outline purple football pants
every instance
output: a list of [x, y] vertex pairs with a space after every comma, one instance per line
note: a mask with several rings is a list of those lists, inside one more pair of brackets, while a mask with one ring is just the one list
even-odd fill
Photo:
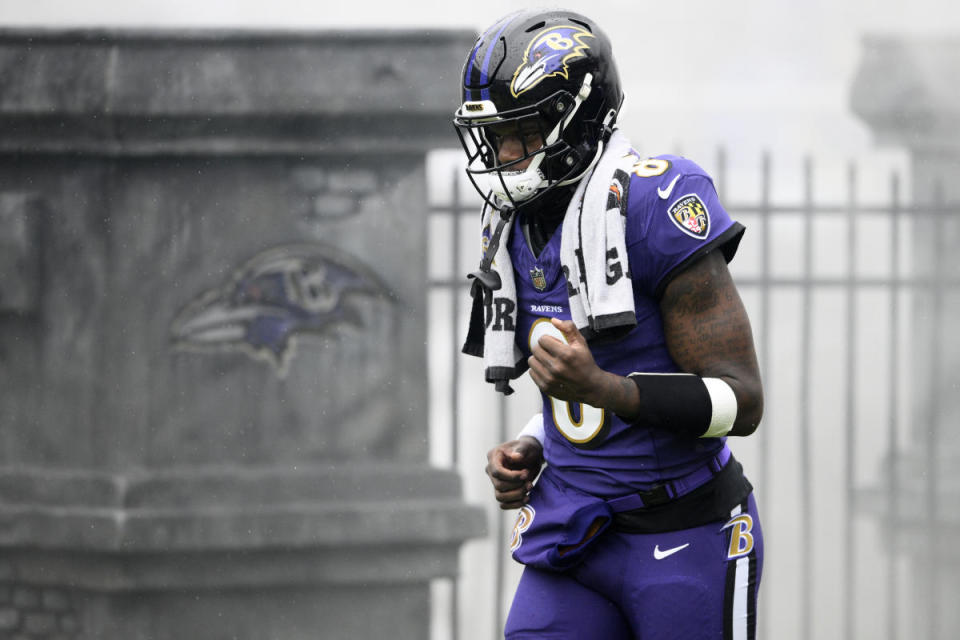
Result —
[[633, 534], [607, 530], [581, 564], [561, 574], [525, 566], [506, 624], [505, 637], [509, 640], [531, 639], [604, 640], [753, 640], [755, 636], [757, 599], [763, 559], [763, 537], [752, 493], [744, 504], [734, 509], [728, 522], [717, 522], [690, 529], [653, 534]]

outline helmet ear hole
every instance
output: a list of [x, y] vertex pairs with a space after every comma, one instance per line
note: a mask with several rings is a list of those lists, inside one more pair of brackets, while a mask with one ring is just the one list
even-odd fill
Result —
[[574, 104], [574, 99], [568, 94], [564, 92], [559, 95], [552, 105], [554, 113], [560, 116], [565, 115]]

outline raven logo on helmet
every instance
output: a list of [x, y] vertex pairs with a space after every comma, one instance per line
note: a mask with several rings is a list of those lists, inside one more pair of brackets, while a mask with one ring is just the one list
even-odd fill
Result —
[[577, 58], [585, 57], [584, 50], [589, 49], [589, 45], [582, 39], [596, 37], [581, 27], [566, 25], [546, 29], [533, 38], [528, 46], [524, 56], [524, 62], [516, 69], [511, 85], [511, 94], [516, 97], [535, 86], [545, 78], [556, 76], [568, 77], [567, 63]]

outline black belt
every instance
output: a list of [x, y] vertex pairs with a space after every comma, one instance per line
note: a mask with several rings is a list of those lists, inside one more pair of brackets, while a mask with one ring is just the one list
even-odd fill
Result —
[[682, 477], [656, 486], [649, 490], [636, 492], [628, 495], [606, 501], [613, 509], [614, 513], [618, 513], [663, 504], [689, 493], [707, 482], [725, 466], [731, 457], [731, 450], [725, 445], [719, 453], [715, 456], [705, 465]]

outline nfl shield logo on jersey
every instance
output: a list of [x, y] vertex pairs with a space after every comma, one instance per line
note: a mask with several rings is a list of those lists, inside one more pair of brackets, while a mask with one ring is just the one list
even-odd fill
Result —
[[533, 286], [539, 291], [543, 291], [546, 289], [547, 285], [543, 268], [535, 267], [530, 270], [530, 274]]
[[683, 196], [671, 205], [668, 212], [673, 223], [687, 234], [696, 238], [705, 239], [709, 232], [709, 213], [703, 201], [694, 193]]

